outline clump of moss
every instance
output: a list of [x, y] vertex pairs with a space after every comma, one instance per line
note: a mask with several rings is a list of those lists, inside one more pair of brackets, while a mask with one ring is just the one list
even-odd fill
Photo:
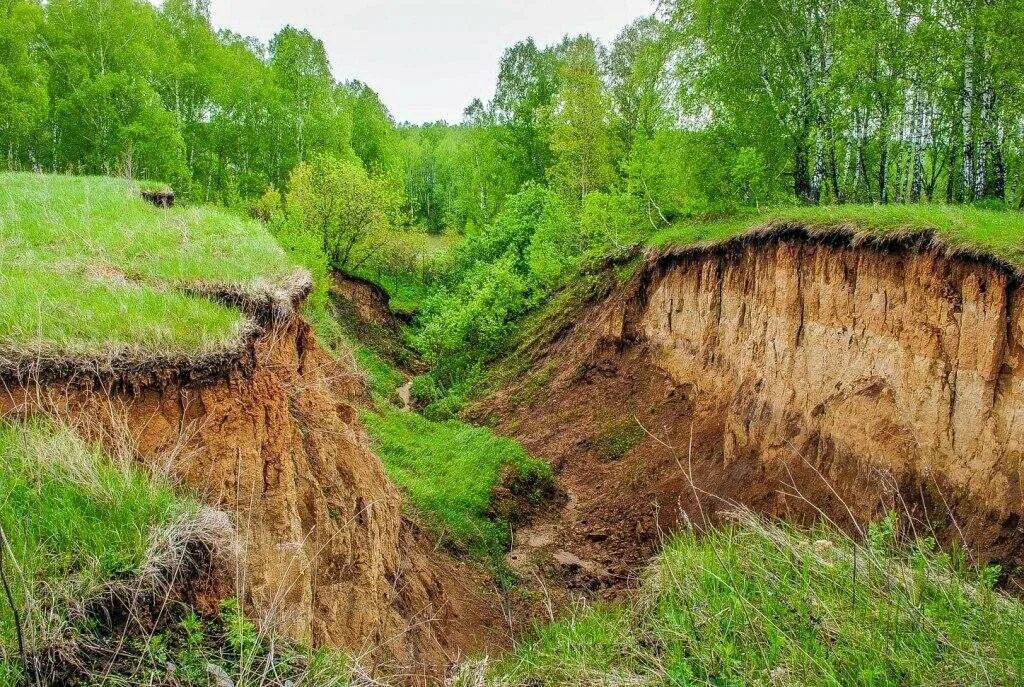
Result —
[[643, 428], [636, 422], [631, 419], [606, 428], [593, 438], [592, 443], [595, 450], [604, 458], [610, 460], [618, 460], [624, 457], [632, 450], [642, 442], [646, 434]]

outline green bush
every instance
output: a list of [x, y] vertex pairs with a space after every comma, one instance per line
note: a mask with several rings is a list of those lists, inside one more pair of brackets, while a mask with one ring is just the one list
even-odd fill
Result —
[[477, 270], [480, 265], [491, 264], [504, 260], [513, 271], [522, 276], [528, 275], [527, 256], [528, 246], [542, 219], [549, 204], [556, 202], [557, 196], [545, 188], [535, 184], [527, 184], [520, 192], [508, 198], [505, 205], [492, 222], [467, 233], [465, 240], [458, 246], [453, 257], [452, 279], [459, 281]]
[[428, 299], [419, 319], [415, 344], [431, 367], [431, 378], [413, 387], [419, 399], [426, 400], [430, 414], [437, 416], [453, 414], [473, 393], [473, 387], [489, 363], [513, 347], [523, 315], [539, 306], [553, 293], [577, 275], [582, 266], [639, 242], [650, 223], [638, 198], [624, 193], [593, 192], [587, 195], [579, 212], [555, 193], [535, 184], [527, 184], [520, 192], [510, 197], [493, 222], [470, 233], [454, 252], [447, 282]]
[[512, 336], [517, 318], [526, 310], [528, 289], [525, 279], [514, 269], [514, 256], [506, 255], [493, 264], [477, 264], [453, 290], [443, 289], [432, 296], [425, 305], [420, 328], [414, 339], [417, 346], [432, 369], [432, 375], [437, 384], [444, 388], [452, 387], [478, 364], [504, 350]]

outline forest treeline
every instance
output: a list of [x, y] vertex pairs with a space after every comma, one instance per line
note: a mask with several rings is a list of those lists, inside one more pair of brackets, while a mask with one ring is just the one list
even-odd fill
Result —
[[159, 8], [140, 0], [4, 0], [0, 4], [0, 149], [8, 167], [46, 171], [123, 174], [161, 180], [198, 199], [233, 204], [257, 197], [272, 186], [283, 190], [295, 165], [324, 156], [360, 164], [368, 174], [387, 180], [389, 207], [404, 209], [404, 218], [435, 230], [483, 225], [494, 219], [508, 197], [530, 182], [548, 186], [577, 210], [590, 192], [627, 192], [657, 221], [727, 211], [739, 206], [789, 202], [1001, 202], [1024, 207], [1024, 2], [1020, 0], [672, 0], [625, 28], [609, 46], [579, 35], [545, 47], [526, 39], [505, 51], [493, 99], [469, 104], [463, 123], [397, 127], [385, 106], [365, 83], [335, 81], [322, 43], [307, 31], [286, 26], [266, 44], [210, 26], [208, 0], [167, 0]]
[[[1024, 0], [662, 0], [653, 14], [630, 23], [608, 46], [584, 34], [542, 47], [528, 38], [506, 49], [492, 98], [469, 103], [462, 122], [399, 126], [370, 86], [335, 79], [322, 43], [309, 32], [286, 26], [266, 44], [211, 26], [207, 0], [167, 0], [159, 7], [141, 0], [0, 0], [0, 152], [7, 167], [52, 172], [116, 174], [167, 182], [187, 198], [245, 209], [266, 222], [282, 244], [318, 278], [310, 309], [322, 314], [331, 267], [409, 284], [409, 264], [418, 264], [416, 345], [432, 369], [413, 389], [442, 415], [459, 406], [494, 358], [507, 348], [523, 315], [544, 303], [587, 263], [641, 242], [650, 232], [680, 220], [727, 215], [748, 208], [794, 204], [970, 203], [1019, 210], [1024, 207]], [[381, 248], [396, 225], [459, 233], [464, 237], [442, 266], [423, 266], [420, 253], [403, 256]]]
[[607, 47], [583, 36], [542, 48], [527, 39], [505, 52], [493, 101], [471, 105], [463, 127], [429, 126], [406, 130], [407, 188], [417, 213], [433, 227], [489, 221], [508, 193], [528, 181], [549, 184], [568, 198], [596, 190], [623, 189], [640, 198], [660, 220], [768, 203], [829, 203], [986, 202], [1024, 207], [1024, 4], [1017, 0], [671, 0], [657, 15], [635, 21]]
[[265, 45], [229, 31], [212, 29], [207, 0], [166, 0], [159, 9], [144, 0], [0, 0], [0, 152], [9, 167], [57, 172], [128, 175], [170, 183], [180, 193], [204, 201], [233, 205], [262, 194], [269, 185], [282, 186], [298, 162], [323, 154], [354, 161], [401, 184], [400, 140], [388, 112], [372, 89], [359, 82], [338, 83], [333, 77], [323, 44], [307, 31], [286, 26]]

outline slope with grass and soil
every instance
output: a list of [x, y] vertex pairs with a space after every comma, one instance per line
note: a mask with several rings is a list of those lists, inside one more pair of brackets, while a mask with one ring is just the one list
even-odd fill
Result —
[[864, 536], [855, 541], [830, 524], [820, 523], [809, 530], [766, 520], [745, 510], [732, 511], [710, 532], [684, 531], [671, 538], [650, 566], [641, 571], [639, 582], [624, 602], [572, 607], [549, 625], [539, 627], [504, 658], [464, 664], [456, 684], [471, 687], [630, 685], [769, 685], [791, 687], [818, 685], [1014, 685], [1024, 679], [1023, 602], [994, 589], [1000, 570], [974, 567], [962, 553], [951, 555], [936, 551], [934, 540], [901, 538], [894, 513], [869, 527]]
[[240, 361], [260, 328], [253, 318], [287, 315], [309, 288], [309, 276], [288, 261], [283, 251], [266, 231], [254, 231], [254, 224], [228, 212], [200, 207], [158, 208], [142, 199], [138, 184], [121, 179], [9, 173], [0, 175], [0, 224], [3, 306], [0, 316], [0, 372], [7, 380], [112, 373], [128, 375], [140, 368], [177, 369], [184, 373], [230, 367]]
[[468, 648], [478, 647], [502, 622], [473, 571], [433, 550], [433, 542], [403, 515], [402, 498], [371, 451], [355, 407], [365, 388], [355, 369], [323, 351], [298, 309], [309, 287], [309, 275], [294, 267], [262, 226], [222, 211], [191, 207], [157, 208], [142, 199], [138, 185], [122, 180], [13, 174], [0, 177], [0, 227], [4, 240], [2, 283], [8, 310], [0, 340], [5, 368], [0, 410], [13, 423], [41, 415], [56, 417], [87, 439], [123, 451], [182, 491], [229, 514], [235, 524], [238, 558], [219, 596], [234, 595], [256, 627], [296, 643], [342, 649], [368, 668], [419, 676], [435, 674]]
[[6, 459], [0, 467], [0, 523], [4, 535], [3, 568], [5, 601], [0, 604], [0, 685], [150, 684], [205, 685], [221, 676], [237, 684], [281, 685], [289, 681], [325, 686], [349, 684], [358, 667], [339, 654], [319, 652], [282, 640], [269, 628], [259, 628], [244, 615], [230, 582], [237, 562], [237, 534], [229, 514], [198, 503], [150, 465], [140, 464], [125, 445], [109, 448], [86, 442], [77, 431], [55, 419], [35, 418], [27, 422], [0, 422], [0, 450]]
[[431, 420], [416, 411], [409, 393], [415, 375], [427, 369], [413, 348], [405, 321], [391, 310], [390, 296], [382, 287], [361, 277], [335, 273], [332, 282], [332, 313], [353, 352], [354, 360], [364, 373], [371, 393], [361, 410], [362, 421], [390, 479], [401, 488], [407, 498], [411, 514], [433, 536], [441, 549], [483, 565], [503, 587], [515, 582], [504, 560], [509, 545], [512, 528], [551, 497], [552, 477], [548, 464], [530, 457], [516, 441], [497, 435], [487, 427], [471, 425], [458, 419]]
[[659, 549], [666, 534], [688, 522], [714, 521], [715, 514], [739, 504], [805, 524], [827, 515], [852, 533], [890, 509], [902, 513], [908, 529], [967, 547], [979, 560], [1003, 563], [1003, 583], [1017, 584], [1024, 546], [1021, 530], [1022, 343], [1019, 237], [1024, 226], [1019, 215], [968, 209], [883, 209], [851, 207], [825, 211], [796, 209], [735, 221], [679, 227], [658, 237], [642, 262], [627, 265], [628, 279], [611, 278], [588, 299], [574, 297], [522, 335], [527, 343], [491, 375], [501, 387], [470, 410], [470, 416], [492, 423], [551, 464], [568, 501], [518, 534], [515, 555], [565, 588], [616, 596], [629, 586], [637, 567]]

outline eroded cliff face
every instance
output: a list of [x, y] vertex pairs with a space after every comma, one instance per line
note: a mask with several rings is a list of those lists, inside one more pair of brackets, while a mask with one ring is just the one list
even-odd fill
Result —
[[343, 649], [371, 663], [415, 675], [436, 673], [463, 651], [480, 647], [498, 613], [489, 614], [482, 584], [454, 561], [433, 554], [431, 544], [402, 517], [402, 500], [370, 449], [353, 403], [363, 392], [359, 379], [320, 350], [307, 325], [298, 317], [279, 323], [255, 343], [253, 369], [233, 371], [224, 382], [125, 389], [115, 381], [105, 389], [79, 389], [54, 384], [16, 389], [0, 400], [0, 410], [22, 412], [49, 411], [73, 422], [107, 442], [127, 442], [148, 465], [169, 471], [185, 488], [234, 515], [242, 549], [232, 590], [264, 624], [295, 640]]
[[[853, 466], [861, 477], [895, 485], [911, 480], [932, 484], [952, 501], [1004, 516], [1012, 526], [1022, 509], [1021, 484], [1024, 455], [1024, 375], [1021, 340], [1024, 333], [1024, 312], [1015, 279], [999, 267], [938, 253], [845, 247], [802, 241], [742, 245], [741, 249], [664, 258], [654, 265], [644, 307], [635, 326], [650, 343], [653, 361], [680, 383], [699, 389], [702, 401], [719, 407], [723, 426], [722, 459], [788, 463], [794, 454], [840, 483]], [[863, 495], [849, 494], [850, 500], [868, 506]]]
[[[908, 528], [964, 542], [984, 559], [1016, 565], [1024, 561], [1024, 531], [1021, 526], [1024, 447], [1024, 306], [1016, 270], [993, 259], [948, 251], [927, 234], [900, 241], [863, 240], [844, 233], [822, 235], [786, 228], [709, 247], [694, 247], [651, 255], [628, 284], [581, 315], [575, 328], [549, 345], [542, 358], [558, 370], [543, 393], [523, 405], [521, 390], [504, 391], [486, 404], [531, 450], [551, 460], [574, 499], [557, 539], [597, 572], [583, 584], [616, 587], [627, 575], [620, 561], [638, 562], [655, 550], [663, 532], [685, 520], [696, 522], [736, 503], [803, 522], [825, 515], [852, 531], [891, 508], [905, 515]], [[600, 448], [611, 431], [626, 435], [630, 426], [642, 428], [624, 456], [611, 456]]]

